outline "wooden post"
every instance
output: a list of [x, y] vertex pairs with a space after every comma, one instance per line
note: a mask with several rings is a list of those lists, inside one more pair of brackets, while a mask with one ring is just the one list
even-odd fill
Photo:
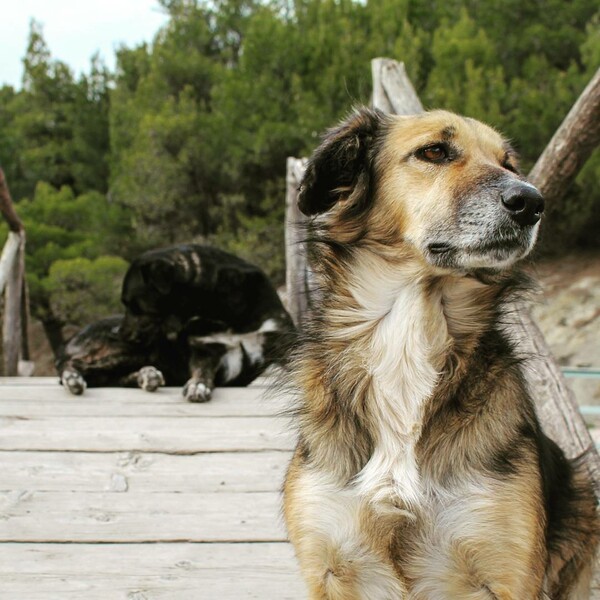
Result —
[[[600, 459], [571, 392], [539, 329], [531, 317], [528, 307], [518, 303], [511, 308], [514, 319], [508, 330], [516, 340], [519, 352], [528, 359], [528, 384], [544, 429], [561, 447], [569, 457], [585, 455], [585, 460], [598, 494], [600, 494]], [[545, 195], [557, 200], [567, 187], [557, 181], [555, 174], [563, 166], [563, 176], [572, 181], [598, 141], [600, 122], [598, 111], [600, 92], [599, 70], [554, 136], [530, 175], [530, 180], [542, 189]], [[389, 104], [396, 108], [405, 94], [398, 91], [398, 87], [406, 76], [403, 65], [387, 60], [386, 65], [386, 77], [381, 77], [374, 82], [374, 86], [383, 88], [373, 92], [374, 103], [379, 98], [388, 99], [388, 104], [373, 107], [385, 110]], [[405, 95], [410, 99], [414, 91], [411, 85]], [[590, 132], [585, 134], [579, 131], [581, 127], [588, 128]], [[580, 134], [586, 139], [580, 142], [576, 139]], [[416, 103], [410, 100], [410, 108], [415, 109]], [[577, 152], [577, 156], [569, 158], [569, 153]], [[407, 109], [400, 114], [410, 114]], [[413, 115], [421, 111], [414, 109]], [[398, 100], [394, 101], [396, 92]]]
[[[28, 334], [30, 321], [29, 306], [29, 290], [25, 276], [23, 276], [22, 284], [23, 283], [21, 295], [21, 357], [23, 361], [30, 361], [30, 350]], [[23, 244], [23, 256], [25, 255], [24, 246]], [[23, 266], [23, 273], [24, 271], [24, 264]]]
[[18, 241], [17, 253], [9, 269], [6, 285], [4, 308], [3, 333], [3, 348], [4, 372], [6, 376], [18, 376], [18, 367], [21, 351], [21, 342], [22, 326], [21, 313], [24, 267], [24, 233], [17, 234], [11, 231], [11, 235], [18, 235]]
[[0, 256], [0, 295], [3, 293], [10, 276], [13, 265], [17, 259], [18, 252], [21, 241], [21, 237], [19, 233], [12, 231], [10, 231], [6, 242]]
[[298, 207], [298, 189], [307, 160], [288, 157], [287, 162], [286, 191], [286, 216], [285, 233], [286, 255], [286, 282], [288, 301], [288, 310], [296, 326], [300, 327], [304, 316], [309, 308], [309, 272], [303, 239], [303, 225], [306, 221], [306, 217], [301, 213]]
[[389, 113], [400, 115], [418, 114], [424, 110], [420, 100], [414, 89], [407, 74], [403, 63], [385, 58], [377, 58], [372, 60], [371, 65], [373, 85], [373, 96], [372, 103], [373, 107]]
[[3, 348], [4, 374], [8, 376], [14, 376], [18, 374], [18, 366], [22, 346], [23, 324], [22, 318], [25, 263], [25, 233], [23, 225], [15, 210], [3, 170], [0, 167], [0, 210], [10, 228], [9, 236], [0, 258], [0, 294], [5, 291], [3, 327]]

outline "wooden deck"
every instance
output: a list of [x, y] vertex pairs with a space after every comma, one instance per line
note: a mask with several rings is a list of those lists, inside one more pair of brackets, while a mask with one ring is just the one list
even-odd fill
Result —
[[177, 388], [167, 388], [152, 394], [138, 390], [105, 388], [88, 390], [83, 397], [72, 397], [57, 384], [56, 378], [0, 378], [0, 600], [152, 600], [305, 599], [305, 592], [282, 524], [279, 492], [293, 442], [283, 420], [276, 416], [281, 406], [275, 399], [264, 399], [264, 387], [219, 389], [208, 404], [186, 404]]
[[[294, 441], [283, 418], [277, 416], [286, 400], [265, 397], [265, 387], [217, 389], [212, 401], [206, 404], [185, 403], [177, 388], [166, 388], [152, 394], [140, 390], [109, 388], [87, 390], [83, 397], [73, 397], [59, 386], [56, 378], [0, 378], [0, 600], [228, 600], [250, 598], [265, 600], [302, 600], [306, 595], [291, 548], [287, 543], [280, 512], [280, 487]], [[596, 579], [592, 599], [600, 598], [600, 585]]]

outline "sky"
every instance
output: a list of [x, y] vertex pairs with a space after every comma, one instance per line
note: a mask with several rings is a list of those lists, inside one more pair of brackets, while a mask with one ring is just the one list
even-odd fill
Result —
[[151, 41], [158, 29], [168, 20], [156, 0], [15, 0], [3, 2], [2, 13], [0, 20], [0, 85], [9, 84], [20, 89], [23, 71], [22, 60], [26, 52], [30, 19], [34, 19], [42, 24], [44, 37], [53, 58], [67, 63], [76, 74], [89, 71], [91, 57], [97, 50], [109, 69], [113, 71], [115, 63], [115, 49], [124, 44], [129, 47], [144, 41]]

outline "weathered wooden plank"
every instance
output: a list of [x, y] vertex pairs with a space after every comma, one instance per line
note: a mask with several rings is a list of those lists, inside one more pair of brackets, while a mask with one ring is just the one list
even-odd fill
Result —
[[209, 418], [169, 417], [101, 417], [92, 418], [78, 417], [23, 418], [17, 417], [0, 417], [0, 450], [73, 451], [105, 452], [124, 451], [149, 451], [188, 454], [202, 452], [278, 450], [290, 450], [293, 446], [293, 436], [286, 426], [284, 419], [272, 417], [219, 417]]
[[206, 403], [190, 403], [183, 398], [178, 388], [164, 388], [152, 393], [137, 389], [99, 388], [88, 389], [83, 396], [74, 396], [59, 386], [41, 388], [37, 386], [8, 385], [0, 388], [0, 416], [42, 417], [49, 416], [158, 416], [216, 417], [237, 416], [272, 416], [280, 413], [287, 407], [287, 400], [284, 394], [268, 394], [264, 388], [257, 387], [241, 388], [217, 388], [214, 392], [212, 400]]
[[83, 400], [73, 401], [59, 399], [46, 401], [20, 400], [0, 401], [0, 417], [22, 417], [26, 418], [41, 417], [87, 417], [91, 418], [104, 416], [125, 417], [183, 417], [192, 418], [274, 416], [281, 413], [285, 406], [280, 404], [281, 408], [267, 402], [243, 401], [233, 398], [201, 404], [187, 402], [182, 399], [179, 403], [155, 401], [145, 402], [143, 397], [133, 401], [116, 399], [99, 402]]
[[[3, 378], [4, 382], [0, 382], [0, 402], [11, 398], [18, 399], [28, 398], [37, 400], [56, 399], [81, 402], [89, 399], [129, 401], [161, 401], [182, 402], [183, 398], [180, 386], [163, 387], [154, 392], [149, 392], [136, 388], [113, 387], [87, 388], [83, 395], [77, 396], [70, 393], [58, 383], [58, 378], [16, 377], [12, 378]], [[213, 399], [217, 397], [249, 398], [258, 399], [268, 390], [264, 385], [255, 387], [220, 387], [215, 389]]]
[[[18, 377], [0, 376], [0, 398], [1, 396], [1, 390], [6, 386], [37, 387], [50, 387], [55, 386], [60, 388], [59, 380], [58, 376], [41, 376], [22, 378], [24, 377]], [[259, 377], [246, 387], [248, 388], [265, 387], [269, 387], [273, 378], [270, 373], [276, 374], [278, 368], [270, 367], [264, 376]], [[245, 388], [217, 388], [222, 390], [241, 389], [247, 389]], [[122, 390], [127, 388], [103, 388], [105, 389]]]
[[580, 413], [572, 392], [568, 386], [538, 327], [533, 320], [527, 307], [514, 304], [512, 332], [518, 341], [518, 350], [527, 359], [528, 385], [536, 402], [536, 406], [544, 431], [557, 442], [570, 458], [585, 454], [585, 461], [598, 492], [600, 492], [600, 460], [589, 431]]
[[196, 542], [285, 541], [286, 537], [280, 520], [280, 494], [272, 492], [228, 493], [223, 494], [162, 492], [149, 494], [136, 492], [121, 493], [49, 492], [16, 492], [0, 492], [0, 542], [154, 542], [191, 541]]
[[286, 187], [286, 207], [285, 230], [287, 308], [295, 324], [299, 327], [309, 308], [309, 284], [310, 274], [303, 242], [304, 232], [302, 225], [307, 219], [299, 210], [297, 200], [299, 187], [307, 160], [288, 157], [287, 162]]
[[212, 453], [192, 455], [175, 455], [129, 452], [119, 453], [35, 452], [0, 452], [0, 491], [23, 490], [74, 492], [131, 492], [150, 493], [168, 490], [174, 490], [185, 493], [260, 492], [280, 490], [290, 456], [289, 452], [258, 452]]
[[290, 545], [286, 543], [236, 544], [158, 544], [144, 545], [117, 544], [101, 545], [75, 544], [0, 544], [0, 597], [8, 599], [39, 600], [140, 600], [236, 600], [242, 598], [254, 598], [262, 600], [302, 600], [307, 596], [298, 572]]
[[5, 385], [8, 386], [37, 387], [54, 386], [58, 385], [58, 376], [38, 377], [28, 377], [26, 378], [18, 377], [0, 376], [0, 398]]

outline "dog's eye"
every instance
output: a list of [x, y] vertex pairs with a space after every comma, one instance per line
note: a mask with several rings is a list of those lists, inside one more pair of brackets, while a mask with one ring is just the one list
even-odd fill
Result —
[[512, 152], [506, 152], [503, 157], [501, 161], [501, 167], [511, 172], [517, 174], [521, 174], [517, 165], [518, 162], [514, 153]]
[[448, 147], [444, 144], [437, 144], [429, 146], [420, 149], [416, 152], [416, 156], [420, 159], [429, 162], [437, 163], [442, 162], [448, 159], [450, 154]]

